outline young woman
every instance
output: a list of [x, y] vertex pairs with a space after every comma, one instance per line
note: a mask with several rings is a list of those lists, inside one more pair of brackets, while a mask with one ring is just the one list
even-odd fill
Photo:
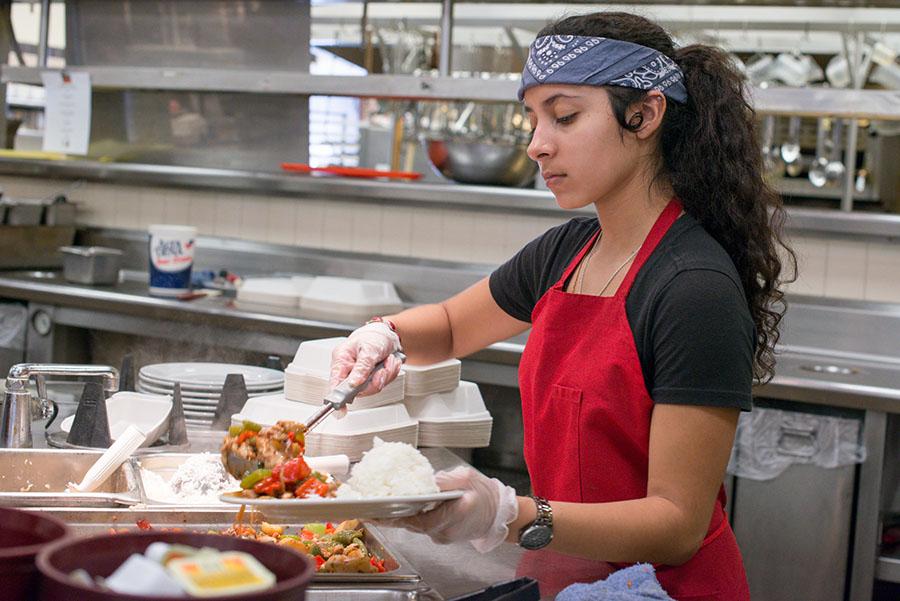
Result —
[[373, 379], [372, 392], [397, 375], [401, 364], [389, 354], [402, 348], [411, 363], [424, 364], [464, 355], [532, 328], [519, 367], [526, 460], [535, 496], [517, 497], [512, 489], [471, 469], [439, 475], [440, 487], [465, 489], [464, 497], [408, 522], [439, 541], [470, 540], [482, 551], [506, 541], [618, 564], [654, 562], [661, 585], [676, 599], [749, 600], [740, 553], [725, 516], [722, 483], [740, 410], [750, 410], [752, 380], [771, 377], [780, 311], [780, 198], [764, 183], [760, 148], [754, 135], [754, 114], [744, 94], [743, 80], [723, 51], [700, 44], [677, 49], [664, 29], [641, 17], [617, 12], [568, 17], [543, 29], [531, 47], [519, 94], [530, 116], [534, 135], [528, 149], [562, 209], [595, 206], [598, 218], [578, 217], [539, 236], [487, 278], [443, 303], [419, 307], [377, 320], [355, 331], [333, 355], [333, 382], [348, 376], [359, 382], [386, 356], [386, 369]]

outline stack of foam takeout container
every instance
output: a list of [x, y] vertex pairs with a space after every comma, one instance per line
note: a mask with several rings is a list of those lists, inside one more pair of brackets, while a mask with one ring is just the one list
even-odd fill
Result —
[[[332, 350], [347, 338], [341, 337], [304, 341], [299, 347], [293, 360], [285, 370], [285, 399], [295, 401], [320, 407], [329, 388]], [[402, 373], [397, 378], [377, 394], [357, 398], [353, 403], [348, 406], [348, 411], [357, 411], [401, 402], [404, 397], [406, 375]]]
[[299, 276], [246, 278], [237, 291], [237, 303], [260, 304], [300, 310], [304, 315], [332, 319], [358, 320], [377, 315], [393, 313], [402, 309], [403, 304], [393, 284], [389, 282], [327, 276]]
[[402, 309], [402, 302], [391, 282], [324, 276], [316, 276], [303, 294], [300, 301], [300, 309], [307, 315], [321, 315], [333, 318], [364, 319], [373, 315], [380, 315], [393, 313]]
[[139, 371], [136, 386], [138, 392], [153, 394], [173, 395], [175, 383], [180, 383], [185, 417], [188, 425], [199, 427], [209, 426], [213, 419], [226, 378], [230, 374], [239, 374], [243, 375], [249, 398], [270, 395], [282, 391], [284, 383], [284, 374], [277, 370], [247, 365], [197, 362], [163, 363], [144, 366]]
[[[310, 455], [345, 453], [355, 460], [370, 447], [375, 436], [388, 441], [402, 441], [421, 446], [476, 447], [488, 446], [490, 439], [492, 419], [486, 409], [477, 384], [460, 381], [461, 364], [457, 359], [425, 366], [405, 365], [397, 379], [376, 395], [358, 397], [348, 408], [347, 416], [342, 419], [330, 418], [321, 423], [307, 438]], [[282, 420], [306, 421], [322, 406], [324, 397], [328, 391], [332, 350], [346, 338], [330, 338], [303, 342], [285, 373], [285, 389], [283, 394], [250, 399], [240, 414], [233, 416], [235, 420], [247, 419], [266, 425]]]
[[313, 276], [291, 276], [287, 277], [268, 277], [248, 278], [244, 279], [237, 291], [236, 301], [240, 303], [260, 304], [290, 308], [299, 308], [302, 295], [308, 289], [314, 278]]
[[490, 442], [492, 418], [485, 405], [478, 386], [474, 382], [461, 381], [452, 389], [419, 396], [407, 395], [403, 402], [410, 416], [418, 421], [419, 427], [419, 446], [441, 446], [463, 448], [474, 448], [488, 446]]

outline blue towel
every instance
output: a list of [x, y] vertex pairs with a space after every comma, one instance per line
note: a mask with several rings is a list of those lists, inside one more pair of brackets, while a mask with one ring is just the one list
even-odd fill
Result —
[[674, 601], [662, 588], [655, 575], [655, 571], [652, 565], [644, 563], [633, 565], [615, 572], [603, 580], [592, 583], [579, 583], [573, 584], [562, 590], [556, 597], [556, 601]]

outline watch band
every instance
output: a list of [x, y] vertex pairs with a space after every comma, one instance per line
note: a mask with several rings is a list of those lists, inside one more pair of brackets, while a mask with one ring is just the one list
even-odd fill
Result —
[[518, 544], [522, 547], [529, 550], [536, 550], [544, 547], [552, 541], [553, 537], [553, 521], [552, 508], [545, 498], [531, 495], [532, 500], [535, 502], [537, 513], [535, 520], [525, 525], [519, 530], [518, 539]]
[[547, 500], [541, 497], [533, 495], [530, 496], [536, 504], [537, 512], [537, 516], [531, 525], [543, 525], [552, 527], [552, 508]]

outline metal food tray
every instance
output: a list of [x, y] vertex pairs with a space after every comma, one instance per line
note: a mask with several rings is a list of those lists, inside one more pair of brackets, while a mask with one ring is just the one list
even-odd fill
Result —
[[[139, 505], [128, 509], [47, 507], [36, 509], [59, 518], [66, 522], [76, 535], [90, 535], [106, 533], [119, 529], [136, 530], [138, 520], [146, 520], [152, 527], [160, 529], [175, 528], [186, 530], [211, 531], [223, 530], [233, 524], [236, 514], [235, 509], [211, 509], [207, 507], [196, 509], [145, 507]], [[330, 574], [316, 573], [314, 582], [327, 583], [415, 583], [422, 580], [402, 555], [386, 546], [384, 537], [372, 524], [364, 523], [365, 533], [363, 540], [368, 549], [384, 560], [386, 571], [382, 573], [368, 574], [356, 574], [350, 573]], [[256, 512], [252, 517], [254, 524], [267, 519], [263, 514]], [[245, 513], [245, 523], [251, 522], [251, 511]], [[288, 527], [297, 525], [283, 524]]]
[[20, 449], [0, 449], [0, 505], [20, 507], [103, 507], [130, 506], [140, 501], [139, 485], [135, 469], [131, 463], [125, 462], [94, 493], [71, 493], [65, 491], [68, 482], [79, 482], [102, 453], [97, 451], [75, 451]]

